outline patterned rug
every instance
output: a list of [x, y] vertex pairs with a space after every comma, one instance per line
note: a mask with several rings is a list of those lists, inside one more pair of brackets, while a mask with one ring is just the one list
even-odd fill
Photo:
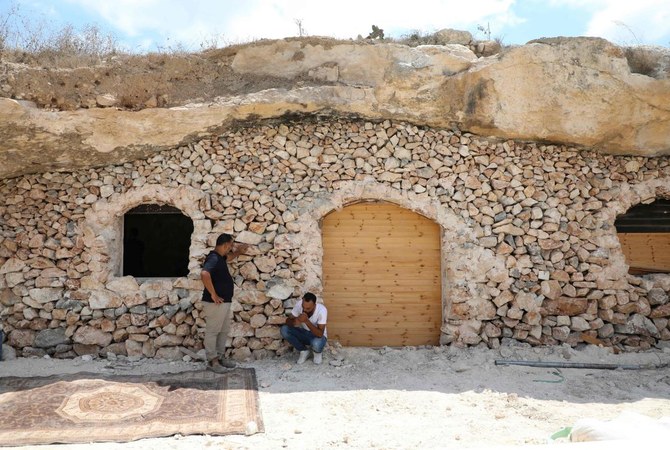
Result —
[[254, 369], [236, 369], [222, 375], [205, 371], [131, 376], [109, 376], [89, 373], [35, 378], [0, 377], [0, 445], [9, 446], [58, 443], [125, 442], [144, 438], [196, 434], [222, 435], [231, 434], [250, 434], [264, 430], [259, 407], [257, 384]]

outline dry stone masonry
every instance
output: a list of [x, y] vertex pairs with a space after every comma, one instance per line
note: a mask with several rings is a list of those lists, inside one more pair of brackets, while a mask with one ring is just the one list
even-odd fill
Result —
[[[630, 350], [649, 348], [670, 338], [670, 275], [630, 276], [614, 228], [615, 217], [634, 205], [670, 195], [670, 162], [667, 157], [613, 156], [567, 146], [490, 139], [453, 129], [426, 128], [403, 122], [306, 116], [296, 121], [259, 122], [155, 154], [146, 159], [93, 169], [25, 175], [2, 181], [0, 195], [0, 319], [9, 343], [19, 354], [66, 358], [86, 354], [142, 356], [177, 359], [202, 349], [203, 327], [199, 265], [221, 231], [231, 233], [253, 248], [235, 263], [234, 323], [231, 334], [232, 354], [236, 359], [263, 358], [288, 351], [278, 332], [288, 308], [305, 289], [322, 292], [319, 220], [328, 212], [359, 200], [390, 201], [429, 217], [441, 226], [444, 271], [442, 344], [499, 346], [503, 337], [538, 345], [594, 343]], [[122, 221], [124, 213], [140, 204], [174, 205], [193, 221], [188, 277], [139, 280], [119, 273], [122, 248]]]

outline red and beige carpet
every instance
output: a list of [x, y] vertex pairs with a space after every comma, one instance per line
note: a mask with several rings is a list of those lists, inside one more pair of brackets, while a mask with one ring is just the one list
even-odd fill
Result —
[[257, 384], [254, 369], [236, 369], [223, 375], [205, 371], [166, 374], [110, 376], [89, 373], [35, 378], [8, 377], [0, 379], [0, 445], [9, 446], [58, 443], [124, 442], [145, 438], [197, 434], [219, 435], [234, 434], [249, 434], [264, 430], [259, 407]]

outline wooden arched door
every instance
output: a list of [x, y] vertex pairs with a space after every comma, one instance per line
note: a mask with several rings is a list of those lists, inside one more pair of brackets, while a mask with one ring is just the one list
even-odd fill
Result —
[[398, 346], [438, 344], [442, 320], [440, 226], [421, 215], [393, 204], [382, 202], [366, 202], [351, 205], [328, 215], [322, 220], [324, 301], [328, 309], [328, 339], [336, 339], [344, 346]]

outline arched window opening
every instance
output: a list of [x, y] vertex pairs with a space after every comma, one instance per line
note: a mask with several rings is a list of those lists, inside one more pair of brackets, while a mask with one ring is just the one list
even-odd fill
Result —
[[123, 228], [124, 238], [122, 272], [124, 276], [129, 275], [140, 278], [163, 277], [179, 277], [188, 275], [189, 249], [194, 228], [192, 220], [175, 207], [165, 205], [145, 204], [129, 210], [124, 216]]
[[624, 214], [617, 217], [615, 225], [624, 255], [629, 266], [629, 273], [635, 275], [642, 275], [648, 273], [670, 273], [670, 199], [657, 199], [653, 203], [637, 205], [631, 208]]

